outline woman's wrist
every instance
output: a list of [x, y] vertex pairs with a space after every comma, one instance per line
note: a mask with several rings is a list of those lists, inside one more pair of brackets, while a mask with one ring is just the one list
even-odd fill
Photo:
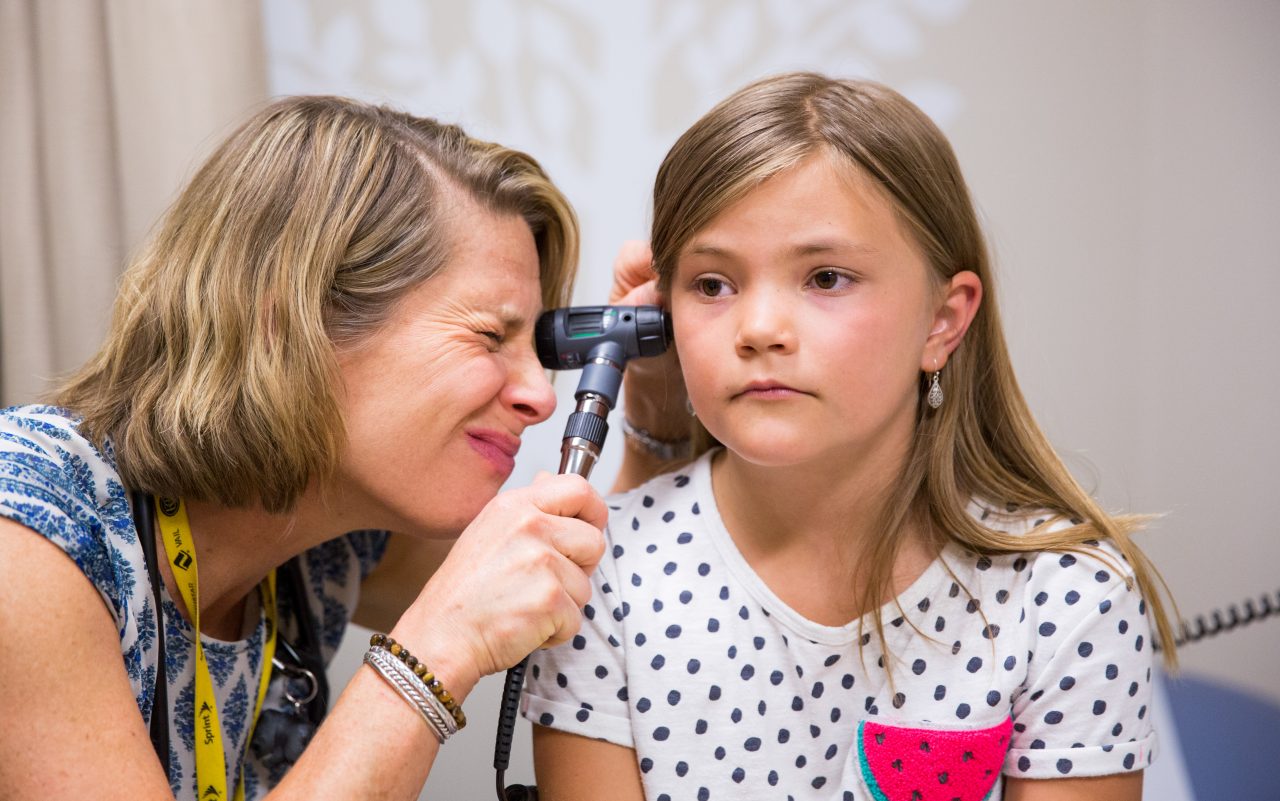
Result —
[[435, 678], [460, 705], [483, 676], [466, 648], [453, 643], [450, 639], [436, 632], [409, 631], [407, 626], [398, 625], [387, 635], [410, 650], [420, 662], [426, 665]]

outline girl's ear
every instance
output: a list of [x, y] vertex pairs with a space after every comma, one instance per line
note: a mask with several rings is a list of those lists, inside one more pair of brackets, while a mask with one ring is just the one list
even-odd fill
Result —
[[961, 271], [953, 275], [945, 287], [940, 304], [935, 312], [933, 324], [922, 355], [921, 369], [924, 373], [937, 371], [945, 365], [950, 355], [960, 344], [981, 303], [983, 288], [980, 278], [973, 271]]

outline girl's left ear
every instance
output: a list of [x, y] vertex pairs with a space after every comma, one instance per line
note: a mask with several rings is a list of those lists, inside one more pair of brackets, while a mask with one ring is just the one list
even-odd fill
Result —
[[946, 286], [941, 302], [935, 313], [932, 327], [922, 355], [921, 370], [925, 372], [933, 372], [943, 368], [951, 354], [960, 344], [980, 305], [983, 294], [983, 287], [980, 278], [973, 271], [961, 271], [953, 275]]

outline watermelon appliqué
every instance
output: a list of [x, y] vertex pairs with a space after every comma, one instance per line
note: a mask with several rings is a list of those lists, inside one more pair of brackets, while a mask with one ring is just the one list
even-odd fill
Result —
[[861, 722], [858, 729], [857, 750], [862, 776], [872, 796], [878, 801], [985, 801], [998, 780], [1010, 741], [1012, 718], [1006, 718], [1004, 722], [991, 728], [976, 730], [940, 730], [890, 726], [869, 720]]

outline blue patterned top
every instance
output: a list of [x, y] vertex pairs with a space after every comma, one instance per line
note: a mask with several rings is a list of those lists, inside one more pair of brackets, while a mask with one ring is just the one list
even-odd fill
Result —
[[[0, 514], [32, 529], [65, 551], [97, 589], [119, 630], [122, 658], [142, 717], [150, 725], [157, 663], [157, 619], [142, 549], [110, 442], [101, 450], [77, 432], [78, 418], [62, 408], [26, 405], [0, 410]], [[376, 566], [386, 548], [386, 532], [357, 531], [308, 550], [300, 561], [309, 605], [319, 628], [325, 662], [332, 659], [356, 605], [361, 580]], [[259, 610], [257, 625], [247, 639], [229, 643], [202, 636], [217, 698], [227, 757], [227, 788], [237, 785], [249, 722], [261, 668], [265, 618]], [[197, 799], [194, 771], [194, 632], [165, 590], [163, 594], [170, 731], [169, 775], [177, 799]], [[286, 768], [267, 769], [251, 753], [245, 773], [246, 799], [261, 797], [282, 778]], [[280, 600], [280, 634], [294, 641], [297, 621], [283, 596]], [[263, 709], [286, 709], [281, 678], [273, 680]]]

